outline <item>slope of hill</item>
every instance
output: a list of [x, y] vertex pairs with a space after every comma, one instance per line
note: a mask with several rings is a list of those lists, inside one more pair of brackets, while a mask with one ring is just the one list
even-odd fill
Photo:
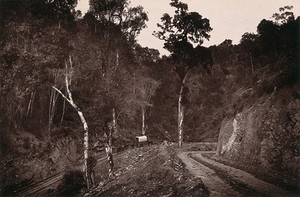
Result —
[[220, 132], [218, 146], [218, 155], [222, 158], [228, 159], [237, 164], [243, 168], [250, 168], [254, 169], [259, 167], [260, 171], [273, 172], [274, 177], [287, 186], [296, 188], [299, 183], [300, 161], [299, 133], [300, 101], [293, 96], [296, 90], [292, 88], [284, 88], [278, 91], [274, 91], [272, 94], [263, 96], [254, 103], [244, 108], [234, 116], [229, 116], [223, 120]]
[[95, 187], [85, 196], [208, 196], [208, 192], [201, 179], [197, 179], [190, 175], [182, 162], [178, 157], [174, 149], [167, 144], [162, 144], [162, 145], [139, 148], [127, 151], [115, 157], [115, 176], [112, 180], [108, 178], [108, 167], [106, 162], [100, 164], [96, 166], [96, 183], [100, 183]]

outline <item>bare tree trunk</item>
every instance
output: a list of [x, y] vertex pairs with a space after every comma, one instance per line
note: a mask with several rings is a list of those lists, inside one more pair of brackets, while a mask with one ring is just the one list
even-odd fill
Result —
[[90, 187], [89, 182], [90, 182], [88, 177], [91, 177], [88, 174], [87, 168], [88, 150], [89, 146], [88, 141], [88, 134], [89, 130], [88, 129], [88, 125], [85, 119], [83, 114], [80, 109], [74, 102], [72, 98], [73, 97], [69, 95], [69, 98], [64, 95], [60, 90], [53, 86], [54, 89], [66, 100], [70, 103], [72, 107], [76, 110], [83, 125], [84, 131], [84, 163], [83, 170], [87, 179], [87, 184], [88, 190]]
[[115, 108], [114, 107], [112, 111], [113, 117], [113, 129], [116, 134], [117, 132], [117, 125], [116, 112]]
[[56, 91], [53, 89], [51, 89], [51, 93], [49, 107], [49, 126], [48, 131], [50, 132], [51, 130], [51, 126], [55, 112], [55, 108], [56, 102], [58, 98], [58, 94], [57, 91]]
[[181, 148], [183, 143], [183, 130], [184, 112], [184, 108], [185, 110], [184, 103], [184, 93], [185, 83], [188, 73], [188, 71], [185, 75], [184, 79], [182, 81], [181, 87], [179, 95], [178, 104], [178, 147]]
[[114, 170], [113, 172], [114, 164], [113, 158], [112, 141], [113, 126], [113, 122], [109, 121], [107, 121], [105, 127], [105, 132], [107, 140], [106, 147], [105, 149], [107, 154], [107, 158], [109, 163], [109, 178], [112, 178], [114, 175]]
[[183, 139], [183, 128], [184, 112], [184, 107], [182, 103], [183, 96], [183, 92], [184, 84], [181, 88], [178, 101], [178, 147], [180, 148], [182, 147]]
[[65, 110], [65, 98], [63, 101], [63, 107], [62, 111], [63, 109], [61, 119], [61, 125], [62, 123], [64, 118]]
[[145, 120], [145, 107], [142, 107], [142, 135], [145, 135], [146, 131]]
[[58, 26], [59, 29], [61, 29], [61, 24], [60, 20], [59, 13], [57, 12]]
[[53, 86], [54, 89], [65, 99], [70, 103], [72, 107], [76, 110], [83, 125], [84, 131], [84, 163], [83, 170], [87, 179], [87, 184], [88, 190], [90, 187], [89, 182], [90, 182], [88, 177], [91, 177], [88, 175], [87, 166], [88, 150], [89, 146], [88, 141], [88, 134], [89, 130], [88, 129], [88, 125], [85, 119], [83, 114], [80, 109], [74, 102], [71, 95], [69, 94], [68, 93], [69, 98], [64, 95], [60, 90]]
[[112, 147], [110, 143], [108, 143], [106, 149], [108, 160], [110, 166], [109, 169], [109, 176], [111, 179], [114, 175], [114, 170], [113, 172], [114, 165], [113, 158]]
[[72, 97], [72, 94], [69, 88], [70, 83], [71, 79], [70, 80], [69, 75], [72, 75], [72, 64], [71, 58], [70, 56], [69, 61], [71, 68], [70, 72], [69, 70], [68, 72], [68, 66], [66, 62], [66, 69], [65, 82], [66, 86], [67, 96], [60, 91], [59, 89], [54, 86], [51, 87], [56, 90], [77, 112], [80, 119], [83, 125], [84, 131], [84, 160], [83, 171], [85, 174], [87, 186], [88, 189], [90, 189], [90, 175], [88, 169], [88, 154], [89, 144], [88, 140], [89, 136], [89, 132], [88, 125], [84, 116], [82, 112], [78, 106], [75, 103]]
[[113, 108], [112, 113], [113, 118], [112, 120], [112, 124], [110, 121], [108, 124], [107, 142], [106, 149], [107, 157], [109, 164], [110, 168], [109, 169], [109, 176], [111, 179], [114, 175], [114, 165], [113, 156], [112, 141], [113, 133], [115, 133], [117, 132], [117, 128], [116, 115], [115, 108]]
[[117, 53], [116, 57], [117, 55], [116, 62], [117, 68], [119, 65], [119, 51], [117, 49]]
[[27, 116], [32, 114], [33, 108], [33, 102], [35, 97], [36, 91], [35, 91], [31, 93], [30, 101], [29, 101], [27, 109]]
[[78, 110], [78, 114], [83, 125], [84, 131], [84, 161], [83, 172], [85, 172], [86, 180], [88, 184], [87, 183], [87, 188], [90, 189], [90, 185], [89, 184], [90, 182], [89, 177], [91, 177], [89, 173], [88, 172], [88, 160], [89, 140], [89, 132], [87, 123], [84, 117], [82, 112]]

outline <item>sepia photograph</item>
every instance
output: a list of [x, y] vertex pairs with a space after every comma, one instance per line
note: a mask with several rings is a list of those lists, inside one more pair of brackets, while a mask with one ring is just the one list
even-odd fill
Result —
[[0, 197], [7, 197], [300, 197], [300, 2], [296, 0], [85, 0], [0, 0]]

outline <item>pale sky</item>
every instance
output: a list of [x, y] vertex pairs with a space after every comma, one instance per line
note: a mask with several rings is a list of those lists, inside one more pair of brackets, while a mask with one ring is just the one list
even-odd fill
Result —
[[[181, 2], [187, 3], [190, 11], [198, 12], [203, 17], [210, 19], [210, 24], [213, 29], [210, 33], [211, 37], [209, 41], [204, 41], [204, 46], [217, 45], [224, 41], [226, 39], [232, 39], [234, 44], [238, 44], [242, 35], [246, 32], [251, 32], [256, 33], [257, 26], [262, 19], [271, 19], [272, 14], [279, 12], [279, 8], [288, 5], [294, 5], [293, 11], [296, 16], [300, 16], [300, 0], [181, 0]], [[170, 0], [131, 0], [131, 5], [134, 6], [141, 5], [148, 14], [149, 20], [147, 23], [147, 28], [142, 30], [141, 34], [137, 38], [139, 44], [140, 44], [144, 47], [154, 48], [159, 50], [161, 54], [169, 54], [163, 47], [163, 41], [161, 41], [152, 35], [153, 31], [159, 30], [156, 24], [161, 22], [160, 19], [164, 13], [168, 13], [172, 16], [174, 12], [169, 5]], [[88, 0], [79, 0], [77, 8], [78, 9], [85, 13], [88, 8]]]

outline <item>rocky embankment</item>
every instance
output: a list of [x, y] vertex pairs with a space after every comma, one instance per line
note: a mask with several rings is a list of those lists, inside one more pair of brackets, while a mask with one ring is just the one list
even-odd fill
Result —
[[293, 177], [295, 185], [297, 184], [300, 162], [300, 100], [294, 97], [292, 91], [286, 90], [281, 90], [277, 92], [274, 92], [270, 95], [264, 96], [257, 100], [253, 105], [246, 107], [233, 117], [228, 117], [223, 120], [220, 131], [217, 152], [218, 156], [225, 159], [230, 160], [234, 163], [238, 163], [242, 167], [246, 167], [251, 165], [266, 171], [273, 170], [284, 173], [287, 176]]

